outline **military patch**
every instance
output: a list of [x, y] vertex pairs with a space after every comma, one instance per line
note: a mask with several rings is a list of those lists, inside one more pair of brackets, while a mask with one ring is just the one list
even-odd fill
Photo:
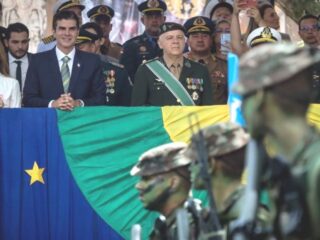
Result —
[[53, 35], [49, 35], [51, 36], [48, 36], [44, 38], [42, 38], [43, 43], [47, 44], [52, 42], [55, 41], [55, 37]]
[[150, 0], [147, 2], [147, 6], [150, 8], [155, 8], [159, 7], [159, 3], [158, 0]]
[[148, 50], [147, 49], [146, 46], [140, 46], [139, 49], [140, 52], [144, 52]]
[[189, 68], [191, 67], [191, 63], [189, 61], [185, 61], [185, 64], [184, 65]]
[[199, 18], [196, 18], [193, 24], [193, 25], [198, 26], [202, 26], [206, 25], [206, 24], [203, 18], [201, 17], [197, 17]]
[[192, 94], [192, 98], [195, 102], [196, 101], [199, 99], [199, 96], [197, 92], [193, 92]]
[[97, 12], [100, 14], [107, 14], [108, 12], [108, 11], [107, 7], [103, 6], [101, 6], [98, 10]]
[[111, 69], [111, 70], [104, 71], [103, 73], [106, 77], [105, 80], [106, 90], [107, 95], [108, 93], [113, 94], [115, 93], [115, 80], [116, 82], [115, 70]]
[[170, 0], [166, 1], [168, 9], [174, 16], [180, 19], [186, 20], [193, 16], [201, 15], [203, 8], [204, 8], [207, 1], [205, 0], [199, 0], [181, 1]]

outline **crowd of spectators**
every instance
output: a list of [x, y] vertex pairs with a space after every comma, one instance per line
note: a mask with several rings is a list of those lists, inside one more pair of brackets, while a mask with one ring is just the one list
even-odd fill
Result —
[[[227, 73], [228, 75], [227, 54], [231, 52], [240, 56], [255, 46], [282, 41], [290, 41], [290, 35], [279, 31], [279, 17], [271, 3], [261, 5], [257, 2], [244, 0], [224, 1], [211, 1], [212, 7], [208, 16], [195, 16], [187, 20], [184, 24], [166, 22], [166, 13], [167, 7], [165, 1], [149, 0], [142, 2], [138, 7], [145, 30], [142, 34], [130, 39], [122, 45], [110, 41], [109, 36], [112, 26], [113, 9], [106, 5], [98, 5], [88, 11], [89, 23], [82, 24], [81, 13], [85, 7], [78, 1], [59, 0], [54, 7], [53, 34], [43, 39], [36, 54], [28, 53], [29, 37], [28, 27], [19, 22], [0, 28], [0, 108], [33, 107], [46, 107], [69, 111], [77, 107], [104, 105], [115, 106], [132, 106], [197, 105], [226, 104], [228, 99]], [[320, 48], [320, 31], [319, 16], [306, 14], [298, 20], [299, 34], [305, 45]], [[314, 69], [313, 80], [314, 91], [313, 102], [320, 102], [319, 67]], [[241, 33], [239, 15], [243, 10], [250, 19], [246, 33]]]

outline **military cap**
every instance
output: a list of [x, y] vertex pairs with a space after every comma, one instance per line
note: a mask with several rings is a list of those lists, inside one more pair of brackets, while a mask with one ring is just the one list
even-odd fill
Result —
[[106, 5], [98, 5], [89, 10], [87, 13], [88, 18], [92, 19], [96, 19], [94, 18], [101, 15], [108, 17], [110, 20], [114, 15], [114, 10], [110, 7]]
[[101, 28], [97, 23], [93, 22], [88, 22], [86, 23], [82, 25], [81, 24], [80, 30], [81, 32], [81, 29], [85, 29], [83, 30], [89, 29], [93, 29], [100, 39], [101, 38], [103, 37], [103, 33]]
[[79, 0], [58, 0], [55, 4], [53, 8], [53, 12], [56, 13], [60, 11], [65, 10], [72, 7], [78, 7], [82, 10], [84, 10], [85, 6], [81, 4]]
[[138, 5], [138, 10], [143, 13], [146, 14], [150, 13], [151, 12], [158, 12], [162, 13], [166, 11], [167, 10], [167, 6], [165, 2], [160, 0], [147, 0]]
[[176, 30], [180, 30], [184, 32], [182, 33], [185, 33], [185, 30], [183, 26], [177, 23], [173, 22], [167, 22], [163, 23], [160, 27], [160, 31], [159, 35], [160, 35], [167, 32]]
[[83, 43], [95, 41], [101, 38], [98, 36], [100, 35], [92, 33], [82, 28], [81, 28], [79, 32], [79, 35], [77, 36], [76, 43], [74, 44], [78, 45]]
[[[226, 123], [221, 123], [213, 125], [207, 127], [202, 129], [201, 131], [204, 137], [208, 152], [209, 157], [218, 157], [230, 153], [239, 149], [245, 146], [249, 141], [249, 134], [245, 132], [245, 130], [239, 125], [235, 123], [229, 122], [224, 122]], [[200, 131], [191, 137], [191, 142], [188, 148], [185, 152], [185, 155], [190, 157], [195, 149], [195, 144], [199, 137]]]
[[240, 61], [240, 71], [239, 82], [234, 86], [233, 91], [241, 95], [247, 95], [257, 90], [272, 86], [288, 80], [295, 75], [309, 67], [311, 67], [320, 62], [320, 53], [318, 49], [307, 46], [302, 48], [297, 46], [296, 44], [281, 42], [283, 43], [268, 44], [262, 45], [252, 49], [243, 56]]
[[231, 11], [229, 12], [233, 12], [233, 0], [212, 0], [208, 2], [204, 10], [204, 15], [210, 18], [211, 18], [214, 13], [218, 8], [223, 7], [227, 8]]
[[254, 30], [248, 35], [246, 43], [247, 43], [247, 46], [251, 48], [256, 46], [262, 43], [273, 43], [278, 42], [282, 40], [281, 34], [279, 32], [272, 28], [268, 27], [260, 27]]
[[190, 164], [190, 160], [184, 157], [183, 152], [187, 146], [185, 143], [179, 142], [170, 143], [158, 146], [147, 151], [141, 155], [139, 159], [137, 164], [132, 168], [131, 172], [130, 172], [132, 176], [150, 176], [155, 174], [167, 172], [180, 167]]
[[187, 37], [188, 36], [193, 33], [205, 33], [212, 34], [214, 30], [214, 25], [211, 19], [202, 16], [198, 16], [189, 19], [184, 23], [184, 27], [186, 32]]

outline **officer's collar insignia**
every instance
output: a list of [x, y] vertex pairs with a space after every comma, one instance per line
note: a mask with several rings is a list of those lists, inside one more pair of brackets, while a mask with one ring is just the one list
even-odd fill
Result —
[[191, 67], [191, 65], [189, 61], [187, 60], [185, 60], [185, 64], [184, 65], [189, 68]]
[[108, 11], [107, 7], [103, 6], [101, 6], [98, 10], [97, 12], [103, 14], [107, 14], [108, 12]]
[[267, 28], [264, 28], [261, 34], [262, 39], [263, 38], [270, 39], [272, 38], [272, 34], [270, 28], [266, 27]]
[[198, 26], [204, 26], [206, 24], [203, 18], [201, 17], [197, 17], [199, 18], [196, 18], [193, 24], [193, 25]]
[[166, 32], [167, 28], [168, 27], [164, 24], [162, 28], [163, 32]]
[[159, 7], [160, 4], [159, 4], [158, 0], [150, 0], [147, 2], [147, 6], [150, 8], [155, 8]]

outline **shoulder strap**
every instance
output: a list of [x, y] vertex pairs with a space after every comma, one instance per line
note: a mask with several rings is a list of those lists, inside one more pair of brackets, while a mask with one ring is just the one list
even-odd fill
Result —
[[190, 96], [186, 90], [183, 86], [174, 76], [159, 60], [156, 60], [146, 63], [146, 65], [160, 80], [164, 82], [166, 86], [169, 90], [176, 98], [180, 100], [181, 105], [186, 106], [194, 106], [195, 104]]

